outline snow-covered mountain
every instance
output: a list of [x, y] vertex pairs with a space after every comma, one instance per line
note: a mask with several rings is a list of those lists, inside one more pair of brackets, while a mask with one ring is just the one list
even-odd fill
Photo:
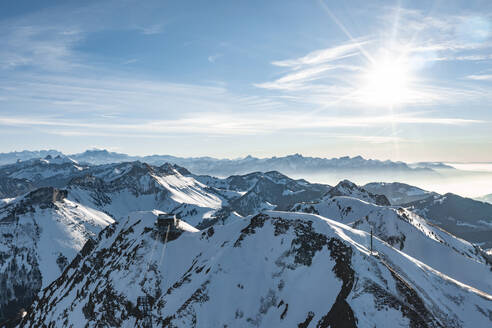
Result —
[[375, 194], [370, 192], [348, 180], [343, 180], [334, 187], [330, 189], [326, 196], [329, 198], [337, 196], [347, 196], [363, 200], [367, 202], [373, 203], [378, 205], [387, 206], [391, 205], [385, 195], [379, 194]]
[[[202, 177], [201, 179], [213, 186], [223, 195], [232, 195], [229, 199], [229, 208], [243, 216], [254, 214], [266, 209], [288, 210], [294, 203], [315, 199], [325, 194], [330, 188], [330, 186], [319, 184], [312, 184], [303, 179], [295, 180], [275, 171], [271, 171], [265, 173], [257, 172], [241, 176], [232, 176], [226, 179], [217, 179], [213, 180], [209, 177]], [[237, 194], [231, 193], [231, 191], [239, 193]]]
[[484, 202], [486, 199], [472, 199], [463, 197], [450, 193], [443, 195], [434, 192], [430, 192], [417, 187], [397, 182], [391, 183], [378, 182], [364, 185], [364, 188], [374, 193], [385, 195], [393, 205], [400, 205], [411, 209], [432, 223], [447, 231], [448, 231], [459, 237], [480, 245], [485, 248], [492, 248], [492, 204]]
[[[458, 238], [428, 223], [421, 217], [401, 207], [380, 206], [356, 198], [344, 196], [328, 196], [316, 202], [296, 204], [291, 211], [317, 214], [348, 225], [354, 228], [369, 232], [373, 231], [374, 235], [396, 248], [439, 271], [457, 280], [486, 292], [492, 295], [492, 262], [488, 263], [486, 255], [481, 249], [464, 240]], [[465, 266], [468, 270], [462, 270]]]
[[376, 194], [385, 195], [388, 199], [392, 205], [399, 205], [409, 203], [415, 201], [421, 200], [437, 194], [432, 192], [427, 191], [417, 187], [402, 183], [396, 182], [391, 183], [379, 182], [375, 182], [373, 183], [369, 183], [363, 186], [363, 188], [371, 192]]
[[[245, 215], [254, 214], [263, 209], [288, 209], [295, 203], [321, 197], [330, 187], [326, 185], [309, 183], [305, 180], [295, 180], [274, 171], [265, 173], [257, 172], [244, 175], [236, 175], [225, 179], [192, 174], [185, 168], [167, 163], [160, 166], [153, 166], [139, 161], [98, 165], [82, 165], [70, 158], [61, 157], [36, 159], [0, 167], [0, 181], [6, 181], [5, 186], [6, 192], [1, 197], [12, 197], [40, 186], [51, 186], [70, 190], [69, 197], [73, 200], [108, 213], [117, 218], [124, 216], [129, 212], [141, 210], [156, 209], [173, 212], [192, 224], [200, 226], [205, 218], [209, 222], [219, 219], [224, 220], [235, 212]], [[23, 183], [14, 183], [18, 180]]]
[[33, 159], [3, 166], [0, 166], [0, 197], [5, 198], [18, 196], [37, 188], [47, 186], [63, 188], [72, 178], [81, 174], [88, 169], [88, 166], [79, 164], [70, 158], [59, 155], [55, 157], [49, 155], [44, 158]]
[[67, 191], [48, 187], [44, 187], [0, 205], [0, 323], [6, 319], [14, 317], [22, 307], [27, 308], [37, 293], [57, 278], [81, 249], [87, 240], [94, 237], [104, 228], [115, 221], [109, 216], [92, 208], [88, 208], [67, 199]]
[[[125, 217], [129, 212], [154, 209], [171, 212], [176, 208], [181, 208], [184, 203], [198, 210], [212, 213], [218, 210], [225, 204], [226, 200], [210, 191], [209, 187], [198, 181], [186, 170], [175, 165], [165, 164], [158, 167], [139, 162], [127, 162], [129, 163], [111, 164], [92, 167], [83, 176], [79, 176], [71, 180], [67, 188], [69, 192], [69, 198], [86, 205], [100, 210], [110, 214], [117, 219]], [[202, 218], [195, 218], [194, 224], [199, 224]]]
[[410, 209], [425, 218], [430, 222], [446, 230], [459, 237], [480, 245], [484, 248], [492, 248], [492, 204], [486, 203], [468, 198], [466, 198], [450, 193], [442, 195], [434, 195], [425, 199], [401, 205]]
[[453, 279], [408, 255], [375, 238], [373, 255], [369, 250], [369, 234], [340, 223], [312, 214], [278, 212], [266, 212], [253, 217], [200, 231], [165, 218], [160, 219], [158, 212], [140, 212], [103, 230], [95, 243], [90, 240], [58, 279], [42, 292], [21, 322], [20, 327], [65, 326], [147, 327], [151, 325], [162, 327], [430, 327], [488, 327], [491, 323], [492, 296]]
[[70, 196], [76, 201], [109, 213], [116, 218], [124, 217], [128, 212], [155, 209], [170, 212], [189, 223], [198, 227], [204, 227], [215, 223], [219, 220], [223, 223], [230, 217], [234, 218], [255, 214], [264, 209], [288, 209], [295, 203], [318, 198], [330, 190], [329, 186], [321, 184], [312, 184], [304, 180], [295, 180], [274, 171], [265, 173], [257, 172], [241, 176], [236, 175], [224, 179], [207, 176], [198, 176], [177, 165], [165, 164], [159, 167], [137, 162], [113, 164], [97, 166], [88, 170], [86, 175], [72, 179], [67, 188], [70, 192]]

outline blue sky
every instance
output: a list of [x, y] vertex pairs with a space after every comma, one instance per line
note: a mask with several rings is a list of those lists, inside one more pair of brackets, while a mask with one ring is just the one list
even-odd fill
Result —
[[371, 158], [412, 161], [429, 160], [452, 161], [492, 161], [492, 2], [488, 1], [122, 1], [19, 1], [0, 2], [0, 151], [55, 148], [70, 153], [96, 147], [138, 155], [158, 153], [185, 156], [211, 156], [233, 158], [250, 154], [262, 157], [295, 153], [325, 157], [362, 155]]

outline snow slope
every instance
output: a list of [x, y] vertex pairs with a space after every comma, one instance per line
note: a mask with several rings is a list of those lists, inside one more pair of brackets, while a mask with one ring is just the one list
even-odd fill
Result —
[[60, 277], [45, 290], [22, 321], [20, 327], [95, 326], [129, 327], [142, 326], [150, 321], [155, 326], [166, 327], [375, 327], [487, 327], [491, 325], [492, 296], [456, 281], [421, 262], [377, 239], [373, 243], [378, 255], [371, 256], [367, 247], [368, 233], [316, 215], [270, 211], [250, 218], [196, 232], [174, 226], [178, 236], [169, 242], [156, 214], [132, 214], [126, 221], [120, 221], [101, 232], [96, 243], [89, 242]]

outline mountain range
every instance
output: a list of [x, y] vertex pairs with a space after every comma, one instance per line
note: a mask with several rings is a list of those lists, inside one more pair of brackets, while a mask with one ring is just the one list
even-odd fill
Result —
[[492, 325], [492, 251], [492, 205], [451, 194], [442, 195], [405, 184], [375, 182], [361, 187], [346, 179], [333, 186], [291, 178], [277, 171], [259, 171], [222, 177], [200, 174], [174, 163], [153, 164], [136, 161], [94, 164], [58, 154], [23, 160], [0, 167], [0, 323], [9, 327], [151, 327], [259, 327], [286, 326], [309, 327], [487, 327]]
[[210, 157], [192, 157], [186, 158], [167, 155], [133, 156], [121, 153], [111, 152], [104, 150], [88, 150], [78, 154], [65, 155], [55, 150], [47, 150], [43, 151], [28, 151], [5, 153], [0, 154], [0, 164], [11, 164], [15, 162], [47, 157], [54, 158], [67, 157], [81, 164], [91, 164], [95, 165], [134, 161], [139, 161], [154, 165], [161, 165], [165, 163], [173, 163], [184, 167], [197, 174], [206, 174], [224, 177], [236, 174], [245, 174], [256, 171], [279, 171], [285, 174], [296, 174], [319, 173], [330, 171], [388, 171], [412, 174], [432, 174], [435, 167], [439, 167], [437, 163], [421, 163], [417, 165], [410, 165], [403, 162], [383, 161], [364, 158], [360, 156], [350, 157], [330, 158], [306, 157], [299, 154], [290, 155], [282, 157], [258, 158], [251, 156], [235, 159], [218, 159]]

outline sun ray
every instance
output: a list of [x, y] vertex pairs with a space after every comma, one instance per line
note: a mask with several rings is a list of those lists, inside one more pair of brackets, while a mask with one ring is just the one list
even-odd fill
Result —
[[[352, 42], [357, 43], [359, 42], [352, 35], [348, 30], [332, 12], [327, 5], [323, 0], [320, 0], [320, 4], [323, 9], [330, 17], [335, 23], [344, 33]], [[359, 43], [358, 47], [361, 52], [366, 58], [369, 62], [373, 62], [373, 58], [372, 57], [365, 49], [362, 44]]]

